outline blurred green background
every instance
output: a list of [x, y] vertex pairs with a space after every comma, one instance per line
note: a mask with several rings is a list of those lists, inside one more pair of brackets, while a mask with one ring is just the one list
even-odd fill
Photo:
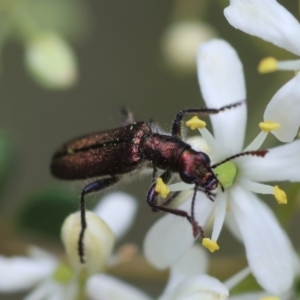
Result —
[[[69, 139], [83, 134], [116, 127], [120, 124], [120, 108], [125, 105], [133, 112], [136, 120], [154, 119], [166, 130], [170, 130], [172, 119], [178, 111], [184, 108], [204, 106], [199, 89], [195, 69], [179, 70], [167, 64], [161, 47], [172, 23], [184, 21], [204, 22], [210, 25], [218, 36], [230, 42], [236, 49], [244, 65], [247, 89], [248, 113], [249, 117], [246, 144], [254, 138], [259, 131], [257, 124], [261, 121], [265, 107], [274, 93], [293, 76], [292, 72], [280, 72], [264, 75], [257, 73], [258, 62], [263, 58], [272, 55], [279, 59], [292, 59], [293, 55], [261, 40], [236, 30], [229, 25], [223, 14], [223, 9], [228, 5], [228, 1], [193, 0], [179, 1], [142, 1], [132, 0], [124, 1], [80, 0], [74, 1], [43, 0], [18, 1], [2, 0], [0, 4], [0, 64], [1, 68], [0, 85], [0, 168], [1, 187], [0, 210], [0, 252], [6, 254], [23, 253], [22, 243], [30, 242], [59, 252], [60, 247], [58, 234], [62, 219], [71, 211], [77, 210], [79, 192], [84, 184], [58, 181], [50, 176], [49, 167], [51, 157], [56, 148]], [[19, 29], [24, 26], [24, 31], [33, 27], [52, 31], [60, 35], [75, 53], [78, 67], [78, 79], [70, 88], [59, 89], [46, 87], [32, 77], [26, 68], [24, 56], [27, 35]], [[141, 246], [143, 237], [149, 227], [159, 215], [153, 214], [146, 203], [146, 194], [151, 178], [142, 178], [129, 183], [118, 185], [119, 189], [132, 193], [140, 203], [139, 213], [133, 229], [125, 239]], [[286, 0], [280, 2], [298, 18], [298, 1]], [[235, 242], [225, 235], [220, 241], [225, 252]], [[275, 138], [271, 134], [264, 147], [276, 144]], [[102, 195], [88, 196], [88, 202], [94, 204]], [[292, 189], [299, 190], [293, 186], [287, 185]]]

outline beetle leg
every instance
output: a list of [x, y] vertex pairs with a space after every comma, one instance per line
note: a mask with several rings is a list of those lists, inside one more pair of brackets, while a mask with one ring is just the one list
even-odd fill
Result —
[[172, 133], [171, 131], [172, 136], [176, 136], [178, 138], [182, 139], [182, 120], [184, 115], [187, 114], [199, 114], [199, 113], [207, 115], [214, 114], [216, 114], [227, 109], [233, 108], [242, 104], [245, 101], [241, 101], [228, 105], [224, 106], [218, 109], [201, 108], [189, 109], [182, 110], [177, 113], [173, 122], [172, 127]]
[[84, 263], [84, 246], [83, 241], [84, 237], [84, 233], [87, 226], [85, 211], [85, 197], [86, 195], [94, 192], [98, 192], [105, 188], [109, 187], [115, 183], [119, 180], [117, 177], [108, 177], [110, 178], [101, 179], [91, 183], [84, 187], [81, 194], [80, 203], [81, 225], [81, 231], [79, 236], [78, 247], [78, 251], [81, 263]]
[[154, 165], [153, 167], [152, 179], [152, 183], [154, 183], [156, 179], [157, 173], [157, 169]]
[[[185, 211], [177, 209], [170, 208], [165, 206], [165, 205], [170, 203], [174, 198], [174, 196], [172, 196], [162, 205], [158, 205], [157, 202], [157, 198], [158, 194], [155, 190], [155, 183], [153, 183], [148, 193], [147, 197], [147, 201], [148, 203], [151, 207], [153, 212], [162, 211], [167, 212], [176, 215], [184, 217], [189, 221], [192, 226], [193, 230], [193, 234], [196, 238], [200, 233], [202, 237], [205, 237], [203, 229], [198, 224], [195, 220], [193, 214], [194, 216], [194, 211], [193, 213], [194, 207], [195, 195], [199, 187], [195, 187], [195, 190], [192, 203], [192, 216], [191, 216]], [[171, 174], [169, 171], [165, 171], [160, 177], [164, 182], [168, 182], [170, 180]], [[176, 195], [179, 193], [175, 193]]]

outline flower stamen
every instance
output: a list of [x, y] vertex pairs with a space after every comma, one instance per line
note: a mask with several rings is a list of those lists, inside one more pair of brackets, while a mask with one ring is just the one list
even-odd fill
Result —
[[260, 130], [262, 130], [257, 136], [244, 150], [245, 151], [257, 150], [258, 149], [261, 147], [267, 136], [270, 131], [277, 130], [280, 126], [280, 124], [272, 121], [266, 121], [264, 122], [259, 123]]
[[170, 191], [166, 184], [165, 184], [161, 178], [157, 178], [156, 181], [156, 185], [155, 190], [162, 198], [166, 198]]
[[203, 238], [202, 243], [202, 245], [206, 248], [211, 252], [213, 253], [214, 252], [217, 250], [219, 250], [219, 247], [216, 241], [213, 241], [208, 238]]
[[268, 57], [263, 59], [262, 59], [260, 63], [259, 64], [258, 68], [258, 72], [262, 74], [266, 73], [270, 73], [275, 71], [278, 70], [278, 60], [273, 57]]
[[259, 149], [262, 145], [266, 138], [268, 134], [267, 132], [261, 131], [257, 136], [244, 150], [245, 151], [250, 151]]
[[274, 130], [278, 130], [276, 129], [280, 128], [280, 124], [272, 121], [270, 120], [267, 121], [259, 123], [259, 126], [263, 132], [269, 132]]
[[288, 71], [292, 71], [299, 70], [300, 68], [300, 60], [291, 60], [279, 61], [272, 57], [268, 57], [268, 58], [263, 59], [260, 63], [258, 67], [258, 71], [261, 73], [266, 73], [273, 72], [277, 70]]
[[260, 194], [267, 194], [274, 195], [275, 199], [277, 200], [278, 204], [286, 204], [287, 202], [287, 197], [286, 193], [277, 186], [273, 187], [273, 186], [255, 182], [252, 181], [247, 179], [243, 179], [240, 181], [240, 185], [244, 187], [246, 189], [252, 192]]
[[235, 274], [224, 282], [224, 283], [230, 291], [232, 289], [240, 283], [250, 274], [251, 274], [251, 271], [249, 267], [247, 267], [243, 269], [242, 270]]
[[287, 196], [285, 192], [276, 185], [274, 188], [274, 194], [276, 201], [277, 199], [278, 204], [287, 204]]
[[200, 128], [201, 129], [205, 127], [206, 127], [206, 122], [200, 119], [196, 116], [194, 116], [194, 117], [187, 121], [186, 122], [186, 126], [192, 129], [193, 130]]

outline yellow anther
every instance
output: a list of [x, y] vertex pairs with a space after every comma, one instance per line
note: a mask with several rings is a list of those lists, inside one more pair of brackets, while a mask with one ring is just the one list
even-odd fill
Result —
[[206, 248], [211, 252], [216, 252], [214, 251], [219, 250], [219, 247], [216, 241], [213, 241], [208, 238], [203, 238], [202, 243], [202, 245]]
[[205, 127], [206, 127], [206, 122], [201, 120], [196, 116], [195, 116], [186, 122], [186, 126], [192, 129], [193, 130], [200, 128], [201, 129]]
[[287, 204], [287, 196], [285, 192], [276, 185], [274, 188], [274, 194], [276, 201], [277, 199], [278, 204]]
[[278, 123], [276, 123], [272, 121], [267, 121], [259, 123], [259, 125], [260, 129], [264, 132], [269, 132], [275, 130], [277, 130], [280, 126], [280, 124]]
[[263, 74], [264, 73], [268, 73], [276, 71], [278, 68], [278, 61], [273, 57], [267, 57], [260, 61], [258, 68], [258, 72]]
[[263, 297], [258, 300], [280, 300], [280, 298], [273, 296], [266, 296], [268, 297]]
[[165, 184], [161, 178], [157, 178], [156, 180], [156, 184], [155, 191], [160, 194], [160, 195], [162, 198], [166, 198], [170, 191], [166, 184]]

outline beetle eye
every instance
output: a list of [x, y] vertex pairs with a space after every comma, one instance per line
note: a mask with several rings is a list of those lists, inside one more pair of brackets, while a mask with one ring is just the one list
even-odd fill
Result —
[[211, 160], [210, 160], [209, 156], [205, 153], [201, 152], [199, 152], [199, 154], [203, 162], [203, 164], [208, 165], [210, 165]]

